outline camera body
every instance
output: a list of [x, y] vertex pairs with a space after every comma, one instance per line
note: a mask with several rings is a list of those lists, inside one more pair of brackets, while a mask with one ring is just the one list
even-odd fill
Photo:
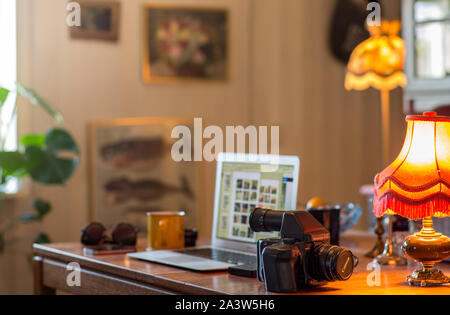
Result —
[[346, 280], [351, 277], [355, 264], [355, 258], [349, 250], [336, 246], [330, 245], [330, 234], [312, 215], [305, 211], [275, 211], [264, 209], [255, 209], [250, 216], [250, 228], [256, 232], [262, 232], [279, 231], [281, 237], [277, 239], [262, 239], [257, 242], [257, 249], [258, 279], [264, 282], [268, 291], [281, 293], [296, 292], [303, 288], [312, 288], [322, 286], [331, 281]]

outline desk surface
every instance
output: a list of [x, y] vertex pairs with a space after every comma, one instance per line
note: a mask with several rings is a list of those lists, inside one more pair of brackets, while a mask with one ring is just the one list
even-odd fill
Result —
[[[103, 256], [93, 256], [84, 254], [80, 243], [63, 243], [65, 244], [34, 245], [35, 263], [35, 293], [54, 293], [56, 289], [72, 293], [93, 294], [97, 293], [104, 294], [112, 293], [117, 294], [205, 294], [261, 295], [272, 294], [265, 290], [264, 284], [252, 279], [230, 275], [226, 272], [199, 273], [141, 261], [130, 258], [125, 255]], [[450, 287], [424, 288], [407, 286], [406, 278], [412, 271], [418, 268], [418, 264], [410, 261], [406, 267], [381, 267], [380, 286], [370, 287], [367, 283], [367, 279], [371, 271], [367, 271], [367, 266], [371, 261], [363, 256], [364, 252], [368, 251], [375, 240], [369, 233], [351, 232], [342, 237], [343, 246], [349, 248], [360, 258], [360, 262], [353, 275], [348, 281], [330, 283], [326, 286], [313, 291], [298, 292], [301, 294], [412, 294], [450, 294]], [[69, 262], [76, 262], [81, 266], [82, 272], [81, 279], [82, 283], [81, 287], [69, 287], [66, 282], [68, 272], [66, 267]], [[450, 264], [442, 263], [438, 267], [446, 273], [450, 275]]]

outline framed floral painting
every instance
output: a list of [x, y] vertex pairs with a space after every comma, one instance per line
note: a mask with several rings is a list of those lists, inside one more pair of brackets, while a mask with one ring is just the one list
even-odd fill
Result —
[[224, 81], [228, 78], [229, 58], [229, 21], [227, 9], [150, 5], [145, 5], [143, 11], [143, 35], [142, 72], [144, 82], [175, 82], [185, 80], [209, 80]]

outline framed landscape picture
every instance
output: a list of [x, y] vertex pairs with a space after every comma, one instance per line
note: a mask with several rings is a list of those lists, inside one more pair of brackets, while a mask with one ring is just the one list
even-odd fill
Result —
[[228, 11], [224, 9], [171, 6], [147, 5], [143, 7], [143, 30], [142, 73], [144, 82], [150, 83], [155, 82], [175, 82], [189, 80], [204, 80], [224, 81], [228, 79], [229, 65], [229, 22]]
[[120, 119], [90, 122], [89, 127], [89, 182], [90, 220], [100, 222], [110, 227], [114, 224], [122, 222], [131, 223], [142, 231], [146, 231], [146, 213], [157, 211], [186, 211], [185, 226], [191, 228], [195, 227], [197, 207], [197, 187], [199, 187], [196, 164], [192, 162], [176, 162], [172, 159], [171, 152], [172, 145], [179, 139], [171, 139], [173, 127], [181, 125], [191, 128], [193, 120], [181, 118], [128, 118]]
[[81, 12], [81, 26], [74, 26], [70, 28], [70, 34], [71, 38], [80, 39], [95, 39], [113, 41], [117, 41], [119, 36], [120, 2], [83, 0], [81, 1], [76, 1], [80, 4]]

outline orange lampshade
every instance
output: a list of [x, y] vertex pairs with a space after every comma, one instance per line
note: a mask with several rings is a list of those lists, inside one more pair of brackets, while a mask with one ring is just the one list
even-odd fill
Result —
[[399, 155], [395, 161], [375, 178], [374, 212], [377, 217], [386, 214], [397, 214], [410, 219], [421, 219], [432, 216], [439, 217], [449, 216], [450, 210], [450, 117], [439, 116], [435, 113], [426, 113], [422, 116], [410, 116], [406, 118], [408, 124], [405, 143]]
[[405, 56], [405, 46], [403, 41], [398, 35], [401, 25], [399, 21], [383, 21], [381, 26], [368, 26], [371, 37], [355, 48], [348, 64], [348, 69], [346, 77], [345, 88], [348, 90], [356, 89], [357, 90], [364, 90], [373, 87], [379, 90], [391, 90], [399, 86], [405, 86], [407, 81], [406, 77], [403, 71]]

